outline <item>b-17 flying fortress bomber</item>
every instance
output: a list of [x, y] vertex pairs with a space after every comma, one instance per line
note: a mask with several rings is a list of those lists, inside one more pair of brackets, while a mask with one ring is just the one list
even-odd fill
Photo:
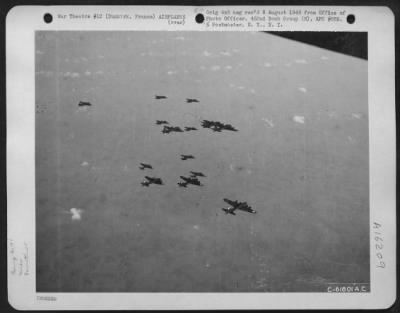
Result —
[[192, 155], [181, 155], [181, 160], [195, 159], [193, 158], [196, 158]]
[[225, 124], [221, 122], [217, 121], [202, 120], [202, 127], [204, 128], [208, 128], [214, 131], [215, 132], [221, 132], [222, 130], [237, 131], [239, 131], [230, 124]]
[[186, 101], [188, 103], [199, 103], [200, 101], [196, 99], [192, 98], [187, 98]]
[[197, 177], [190, 177], [180, 176], [180, 178], [184, 181], [182, 182], [178, 182], [178, 184], [180, 187], [184, 187], [186, 188], [188, 184], [190, 184], [198, 186], [203, 186]]
[[222, 199], [231, 206], [227, 208], [222, 208], [222, 209], [225, 213], [226, 214], [236, 215], [235, 211], [238, 210], [246, 212], [255, 214], [257, 212], [251, 208], [246, 202], [233, 201], [226, 198]]
[[166, 121], [162, 120], [157, 120], [156, 123], [157, 125], [166, 124], [170, 124]]
[[144, 163], [140, 163], [141, 166], [139, 168], [142, 170], [147, 169], [145, 168], [149, 169], [153, 169], [153, 167], [149, 164]]
[[161, 100], [169, 98], [167, 96], [155, 95], [155, 99], [157, 100]]
[[93, 105], [89, 102], [85, 101], [79, 101], [78, 106], [81, 107], [88, 106], [88, 107]]
[[168, 133], [166, 134], [173, 132], [183, 132], [183, 131], [180, 127], [170, 126], [164, 126], [163, 131], [162, 129], [162, 133]]
[[161, 178], [145, 176], [146, 181], [145, 179], [142, 183], [141, 182], [142, 186], [146, 186], [147, 187], [152, 184], [164, 185], [164, 184]]

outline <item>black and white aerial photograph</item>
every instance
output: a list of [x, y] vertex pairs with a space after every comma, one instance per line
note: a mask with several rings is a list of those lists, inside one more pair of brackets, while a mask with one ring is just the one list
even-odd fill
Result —
[[35, 142], [36, 292], [108, 292], [143, 293], [152, 292], [209, 293], [327, 292], [336, 285], [355, 284], [370, 289], [368, 76], [367, 33], [357, 32], [109, 31], [35, 31]]

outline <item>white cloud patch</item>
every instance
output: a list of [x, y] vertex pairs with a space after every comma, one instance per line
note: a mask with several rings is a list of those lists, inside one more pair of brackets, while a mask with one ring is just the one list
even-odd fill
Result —
[[224, 56], [232, 56], [232, 54], [228, 51], [221, 51], [220, 54]]
[[297, 116], [297, 115], [293, 117], [293, 121], [298, 123], [303, 124], [305, 123], [305, 117], [303, 116]]
[[307, 64], [308, 62], [304, 59], [297, 59], [296, 58], [295, 63], [300, 64]]
[[327, 113], [329, 118], [336, 118], [338, 115], [338, 113], [334, 112], [329, 112]]
[[221, 68], [222, 67], [218, 65], [214, 65], [210, 67], [211, 71], [219, 71]]
[[82, 217], [83, 210], [78, 208], [71, 208], [70, 211], [72, 221], [80, 221]]

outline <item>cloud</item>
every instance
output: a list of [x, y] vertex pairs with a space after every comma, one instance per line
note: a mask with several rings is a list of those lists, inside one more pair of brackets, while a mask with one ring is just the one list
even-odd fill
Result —
[[304, 124], [305, 122], [305, 117], [303, 116], [294, 116], [293, 119], [293, 121], [299, 123]]

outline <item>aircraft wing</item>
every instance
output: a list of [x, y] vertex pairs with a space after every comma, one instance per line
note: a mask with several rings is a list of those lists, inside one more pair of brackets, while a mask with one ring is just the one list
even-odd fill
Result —
[[255, 211], [245, 202], [243, 203], [236, 208], [239, 210], [240, 210], [251, 213], [255, 213], [257, 211]]
[[226, 198], [222, 199], [227, 203], [233, 207], [237, 207], [240, 203], [237, 201], [233, 201]]

